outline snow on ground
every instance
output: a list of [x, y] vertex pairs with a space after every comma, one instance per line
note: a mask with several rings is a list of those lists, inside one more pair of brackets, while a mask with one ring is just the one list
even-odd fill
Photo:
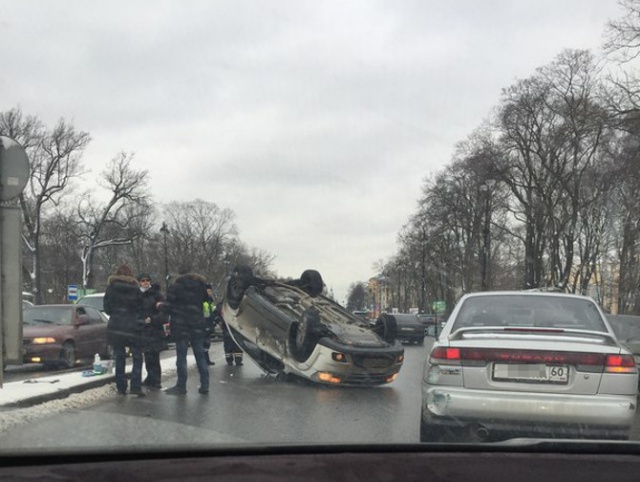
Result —
[[[0, 433], [8, 430], [18, 425], [26, 423], [31, 423], [39, 419], [63, 412], [82, 409], [107, 400], [116, 396], [116, 391], [114, 383], [110, 383], [99, 387], [86, 390], [80, 393], [72, 393], [66, 398], [54, 400], [23, 408], [9, 408], [0, 412]], [[176, 372], [175, 368], [167, 369], [163, 367], [163, 379], [171, 378], [176, 376]]]

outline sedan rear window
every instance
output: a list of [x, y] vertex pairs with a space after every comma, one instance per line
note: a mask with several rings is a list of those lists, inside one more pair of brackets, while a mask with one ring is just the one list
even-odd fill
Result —
[[501, 295], [469, 298], [463, 303], [454, 323], [453, 330], [463, 327], [531, 327], [572, 329], [609, 332], [600, 313], [591, 301], [568, 297]]

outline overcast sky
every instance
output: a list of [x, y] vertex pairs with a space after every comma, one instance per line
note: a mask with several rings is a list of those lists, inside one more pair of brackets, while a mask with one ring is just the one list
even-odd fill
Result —
[[317, 268], [339, 301], [345, 301], [349, 284], [376, 276], [373, 264], [396, 254], [398, 232], [415, 210], [423, 181], [449, 163], [456, 143], [465, 139], [499, 102], [501, 90], [553, 60], [565, 48], [600, 49], [605, 21], [623, 14], [615, 0], [315, 1], [58, 1], [0, 0], [0, 111], [17, 107], [51, 125], [62, 116], [94, 138], [84, 157], [85, 165], [97, 174], [120, 151], [134, 152], [138, 167], [150, 170], [152, 194], [159, 201], [203, 199], [234, 210], [242, 241], [275, 255], [274, 270], [281, 276], [298, 276], [305, 268]]

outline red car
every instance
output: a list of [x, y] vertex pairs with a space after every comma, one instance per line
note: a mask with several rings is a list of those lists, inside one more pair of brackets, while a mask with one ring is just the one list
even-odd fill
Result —
[[96, 353], [105, 358], [109, 358], [110, 352], [106, 338], [107, 321], [106, 317], [96, 309], [89, 306], [75, 305], [40, 305], [27, 308], [23, 312], [23, 363], [41, 363], [48, 366], [60, 366], [68, 368], [74, 367], [79, 360], [91, 360]]

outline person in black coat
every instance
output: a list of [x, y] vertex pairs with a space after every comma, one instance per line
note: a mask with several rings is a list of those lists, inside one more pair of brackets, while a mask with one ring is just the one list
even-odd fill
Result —
[[191, 345], [198, 369], [200, 378], [199, 394], [209, 394], [209, 377], [208, 366], [204, 352], [204, 342], [206, 335], [206, 329], [203, 305], [207, 299], [206, 280], [203, 276], [195, 273], [190, 273], [188, 269], [183, 268], [173, 284], [169, 288], [167, 292], [167, 299], [164, 305], [170, 315], [170, 325], [171, 333], [176, 345], [176, 363], [178, 379], [176, 385], [164, 393], [171, 395], [182, 395], [187, 393], [187, 365], [186, 358], [189, 345]]
[[142, 396], [142, 364], [141, 335], [143, 322], [142, 317], [142, 299], [139, 284], [128, 265], [121, 265], [113, 276], [109, 277], [104, 299], [104, 311], [110, 316], [107, 328], [107, 335], [108, 343], [112, 346], [115, 360], [115, 377], [116, 387], [119, 394], [126, 394], [128, 382], [125, 375], [126, 359], [126, 348], [129, 347], [133, 360], [130, 385], [130, 393]]
[[139, 273], [137, 278], [140, 284], [140, 288], [142, 299], [142, 313], [144, 324], [142, 331], [142, 344], [144, 356], [145, 367], [147, 372], [147, 376], [142, 384], [153, 390], [157, 390], [161, 388], [161, 375], [160, 352], [167, 348], [166, 335], [164, 331], [164, 325], [167, 320], [166, 314], [162, 313], [159, 308], [163, 300], [163, 296], [158, 284], [152, 284], [151, 276], [147, 273]]

